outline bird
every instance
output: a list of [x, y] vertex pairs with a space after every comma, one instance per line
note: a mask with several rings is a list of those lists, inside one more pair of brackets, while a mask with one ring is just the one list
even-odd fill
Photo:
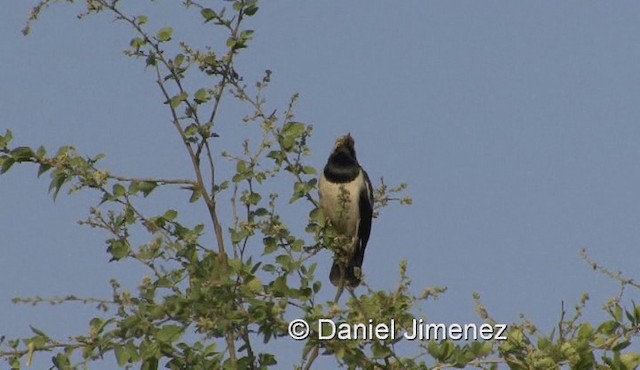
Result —
[[355, 288], [360, 284], [365, 250], [370, 236], [372, 222], [374, 201], [372, 187], [368, 174], [359, 164], [356, 156], [354, 140], [350, 133], [338, 138], [320, 177], [318, 189], [319, 193], [319, 206], [325, 219], [329, 221], [336, 233], [346, 245], [339, 246], [340, 250], [336, 253], [330, 273], [330, 281], [335, 286]]

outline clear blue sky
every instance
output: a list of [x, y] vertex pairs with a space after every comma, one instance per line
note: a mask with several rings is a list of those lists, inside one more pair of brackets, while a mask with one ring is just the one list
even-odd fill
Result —
[[[314, 125], [311, 164], [321, 169], [337, 135], [352, 132], [360, 161], [377, 185], [382, 175], [388, 183], [408, 182], [413, 207], [391, 206], [375, 221], [363, 269], [372, 288], [393, 288], [400, 260], [407, 259], [416, 292], [427, 286], [448, 286], [448, 292], [437, 302], [423, 306], [430, 322], [478, 322], [471, 296], [478, 291], [492, 316], [507, 324], [523, 313], [548, 332], [559, 319], [561, 300], [570, 308], [588, 291], [592, 298], [586, 313], [588, 319], [602, 319], [601, 303], [617, 293], [617, 284], [595, 273], [578, 256], [582, 247], [599, 262], [639, 279], [640, 234], [640, 2], [565, 1], [440, 1], [264, 2], [252, 24], [257, 37], [239, 62], [249, 80], [259, 78], [264, 68], [274, 71], [270, 102], [281, 108], [293, 92], [301, 93], [296, 118]], [[34, 2], [10, 1], [0, 11], [0, 130], [13, 129], [16, 145], [44, 145], [52, 150], [70, 143], [86, 154], [107, 153], [105, 164], [118, 173], [130, 175], [188, 175], [182, 164], [186, 160], [149, 72], [121, 54], [132, 36], [127, 28], [105, 16], [76, 21], [77, 7], [56, 6], [47, 11], [26, 39], [19, 33]], [[47, 193], [48, 178], [36, 179], [36, 169], [19, 166], [0, 178], [0, 333], [10, 337], [30, 335], [28, 324], [62, 335], [82, 334], [93, 310], [82, 306], [45, 307], [15, 306], [9, 300], [15, 296], [76, 294], [109, 295], [108, 278], [119, 277], [135, 285], [142, 273], [133, 264], [107, 264], [103, 234], [76, 225], [95, 201], [93, 193], [59, 197], [55, 204]], [[189, 38], [186, 16], [162, 22], [163, 13], [147, 5], [156, 25], [182, 24]], [[331, 257], [326, 253], [319, 257], [321, 278], [327, 273]], [[283, 190], [283, 199], [289, 198], [289, 188]], [[184, 199], [166, 199], [170, 205]]]

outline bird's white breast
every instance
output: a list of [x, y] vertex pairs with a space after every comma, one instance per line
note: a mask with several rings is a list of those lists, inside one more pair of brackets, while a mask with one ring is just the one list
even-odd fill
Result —
[[[347, 236], [353, 237], [356, 233], [360, 219], [359, 203], [360, 192], [363, 190], [364, 178], [361, 170], [357, 178], [350, 182], [341, 184], [329, 182], [322, 175], [319, 185], [319, 193], [321, 200], [321, 209], [325, 217], [329, 219], [338, 233]], [[347, 190], [349, 202], [344, 204], [341, 198], [342, 192]]]

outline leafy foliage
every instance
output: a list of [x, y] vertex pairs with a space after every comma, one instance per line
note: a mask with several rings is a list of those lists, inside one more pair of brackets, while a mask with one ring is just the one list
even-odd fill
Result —
[[[224, 44], [200, 49], [190, 46], [172, 26], [150, 29], [148, 16], [128, 14], [118, 0], [86, 0], [81, 17], [107, 13], [134, 32], [125, 54], [153, 70], [171, 123], [183, 142], [194, 175], [187, 179], [140, 178], [117, 175], [99, 166], [102, 155], [85, 157], [68, 145], [51, 155], [44, 148], [14, 147], [10, 130], [0, 137], [0, 174], [5, 174], [16, 164], [35, 164], [38, 168], [37, 175], [50, 174], [50, 191], [55, 199], [63, 188], [71, 193], [87, 189], [99, 195], [84, 224], [107, 233], [106, 249], [114, 262], [133, 260], [149, 271], [134, 293], [112, 279], [112, 297], [104, 299], [69, 296], [58, 298], [16, 298], [15, 303], [61, 303], [78, 301], [97, 305], [98, 313], [88, 324], [87, 333], [60, 342], [35, 327], [30, 338], [4, 340], [0, 356], [15, 370], [30, 365], [37, 354], [51, 351], [53, 369], [78, 369], [111, 353], [120, 367], [187, 369], [259, 369], [278, 364], [277, 353], [256, 351], [254, 343], [289, 339], [288, 319], [294, 314], [311, 323], [327, 318], [339, 323], [397, 322], [396, 334], [410, 329], [421, 301], [438, 298], [445, 288], [428, 288], [419, 296], [412, 294], [404, 263], [400, 267], [398, 288], [390, 292], [367, 288], [360, 296], [351, 291], [344, 307], [339, 304], [340, 293], [332, 302], [318, 302], [324, 281], [316, 278], [314, 256], [325, 248], [335, 250], [336, 236], [317, 210], [315, 169], [304, 162], [311, 152], [307, 143], [313, 127], [294, 118], [294, 107], [298, 97], [295, 93], [281, 115], [268, 108], [264, 94], [272, 78], [270, 70], [253, 88], [245, 84], [234, 63], [236, 56], [250, 46], [254, 33], [245, 23], [259, 12], [258, 0], [225, 1], [209, 7], [190, 0], [184, 0], [185, 9], [210, 31], [227, 37]], [[637, 341], [640, 324], [640, 306], [624, 307], [623, 290], [640, 288], [637, 284], [594, 263], [585, 256], [590, 265], [620, 282], [622, 292], [604, 306], [611, 318], [597, 325], [581, 321], [582, 311], [589, 297], [585, 296], [569, 320], [562, 309], [557, 333], [543, 334], [527, 320], [510, 325], [505, 340], [471, 341], [463, 344], [448, 340], [422, 342], [412, 356], [401, 356], [397, 348], [407, 341], [399, 335], [385, 339], [320, 340], [317, 326], [306, 341], [298, 367], [310, 369], [318, 355], [332, 356], [338, 364], [350, 368], [460, 368], [468, 366], [496, 369], [502, 363], [513, 369], [572, 367], [578, 369], [636, 369], [640, 363], [640, 354], [629, 350]], [[240, 154], [224, 152], [218, 144], [221, 100], [227, 95], [251, 111], [243, 120], [258, 132], [258, 143], [242, 142]], [[185, 225], [175, 208], [149, 216], [139, 206], [141, 198], [153, 197], [158, 188], [175, 187], [187, 193], [189, 202], [206, 207], [210, 219], [200, 225]], [[287, 203], [305, 202], [310, 210], [303, 236], [291, 229], [280, 211], [282, 194], [265, 190], [276, 178], [292, 182]], [[392, 201], [410, 205], [411, 199], [402, 195], [407, 185], [387, 186], [382, 179], [375, 193], [377, 214]], [[44, 0], [33, 9], [25, 34], [44, 9], [58, 1]], [[496, 324], [476, 295], [476, 311], [485, 323]], [[231, 175], [219, 171], [216, 164], [224, 160], [234, 163], [235, 171]], [[230, 218], [221, 218], [220, 208], [230, 204]], [[185, 82], [194, 74], [200, 84], [192, 88]], [[136, 245], [135, 241], [146, 235], [147, 242]], [[206, 239], [209, 230], [214, 240]]]

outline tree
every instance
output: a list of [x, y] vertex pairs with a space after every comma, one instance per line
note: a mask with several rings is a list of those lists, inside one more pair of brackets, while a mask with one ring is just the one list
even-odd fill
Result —
[[[86, 0], [81, 18], [104, 13], [130, 29], [133, 35], [125, 54], [153, 71], [171, 123], [184, 146], [193, 175], [186, 179], [133, 177], [115, 174], [99, 165], [103, 155], [84, 156], [71, 146], [61, 147], [53, 156], [43, 147], [14, 146], [10, 130], [0, 137], [0, 173], [5, 174], [16, 164], [36, 164], [39, 176], [49, 172], [54, 200], [63, 188], [70, 192], [89, 191], [98, 195], [84, 224], [107, 232], [107, 250], [113, 262], [135, 261], [149, 273], [135, 293], [113, 280], [111, 298], [80, 298], [73, 296], [49, 299], [54, 302], [81, 301], [98, 306], [97, 316], [89, 322], [88, 332], [60, 342], [35, 327], [31, 338], [4, 340], [1, 355], [13, 368], [29, 365], [36, 354], [51, 352], [54, 369], [79, 368], [112, 353], [120, 367], [188, 369], [265, 368], [279, 364], [276, 352], [256, 350], [255, 342], [291, 341], [292, 317], [300, 317], [312, 325], [299, 361], [299, 368], [310, 368], [321, 354], [348, 368], [442, 368], [471, 366], [496, 369], [501, 363], [515, 369], [569, 367], [582, 369], [601, 368], [625, 369], [639, 367], [640, 354], [628, 350], [640, 329], [640, 307], [625, 305], [622, 292], [640, 285], [585, 258], [595, 268], [620, 282], [621, 292], [604, 306], [611, 319], [597, 325], [581, 321], [586, 295], [569, 319], [562, 308], [557, 332], [543, 334], [527, 319], [509, 326], [502, 339], [496, 335], [488, 339], [459, 342], [454, 339], [422, 341], [412, 347], [416, 353], [406, 356], [398, 350], [411, 342], [400, 333], [411, 332], [421, 301], [438, 298], [445, 288], [428, 288], [420, 295], [411, 294], [405, 263], [400, 266], [398, 288], [388, 292], [365, 286], [364, 294], [349, 290], [342, 305], [339, 292], [333, 301], [319, 303], [318, 294], [325, 287], [324, 278], [316, 278], [314, 256], [327, 249], [336, 251], [339, 239], [317, 210], [316, 171], [305, 162], [312, 149], [306, 144], [313, 127], [295, 119], [296, 93], [281, 113], [269, 106], [265, 95], [272, 77], [268, 69], [255, 85], [247, 83], [234, 60], [248, 49], [254, 33], [246, 23], [259, 12], [258, 0], [225, 1], [208, 6], [189, 0], [183, 2], [185, 10], [210, 33], [226, 38], [225, 43], [201, 48], [177, 39], [173, 27], [151, 29], [148, 16], [129, 14], [124, 1]], [[154, 197], [160, 187], [186, 192], [189, 204], [207, 209], [208, 219], [197, 225], [186, 225], [175, 208], [148, 215], [140, 205], [145, 199]], [[219, 144], [220, 112], [228, 100], [248, 110], [242, 122], [254, 132], [235, 152], [224, 152]], [[394, 322], [396, 331], [367, 339], [320, 338], [321, 331], [331, 330], [331, 322], [370, 325]], [[393, 202], [409, 204], [411, 199], [402, 195], [406, 185], [388, 186], [381, 179], [375, 193], [377, 213]], [[294, 228], [280, 210], [291, 203], [304, 203], [308, 213], [303, 232]], [[498, 329], [498, 321], [491, 317], [476, 294], [476, 310], [489, 329]], [[34, 8], [24, 34], [41, 13], [58, 1], [44, 0]], [[234, 163], [233, 174], [219, 170], [221, 161]], [[48, 300], [27, 298], [17, 302], [40, 303]], [[292, 190], [290, 195], [282, 193], [283, 185]]]

